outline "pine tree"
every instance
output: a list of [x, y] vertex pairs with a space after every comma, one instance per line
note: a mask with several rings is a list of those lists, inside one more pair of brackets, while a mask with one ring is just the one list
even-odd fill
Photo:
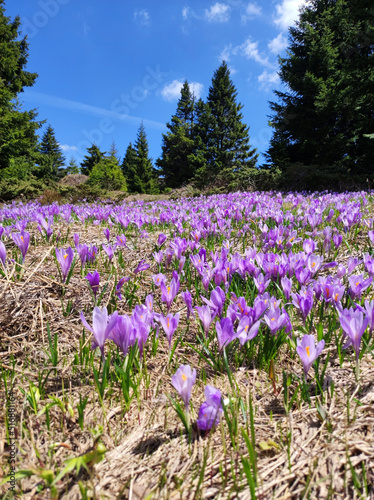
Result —
[[194, 97], [186, 80], [181, 90], [181, 96], [178, 102], [176, 113], [171, 119], [171, 123], [167, 123], [168, 133], [163, 135], [162, 156], [157, 161], [157, 166], [160, 168], [164, 184], [168, 187], [177, 188], [190, 181], [194, 176], [196, 165], [194, 161], [195, 144], [194, 135]]
[[36, 114], [35, 110], [29, 111], [23, 111], [17, 98], [18, 94], [22, 92], [24, 88], [33, 86], [38, 74], [25, 71], [28, 57], [28, 44], [26, 38], [19, 38], [20, 33], [19, 29], [21, 24], [18, 15], [13, 21], [4, 15], [4, 0], [0, 0], [0, 131], [0, 170], [9, 167], [12, 159], [17, 159], [23, 157], [26, 162], [36, 160], [38, 140], [36, 131], [42, 124], [35, 121]]
[[91, 144], [93, 145], [87, 149], [87, 153], [88, 153], [84, 158], [81, 164], [81, 170], [82, 174], [87, 175], [89, 175], [92, 170], [93, 167], [102, 160], [105, 154], [105, 152], [100, 151], [100, 150], [95, 144]]
[[143, 123], [141, 123], [138, 131], [137, 138], [134, 149], [136, 154], [135, 161], [135, 169], [126, 170], [125, 174], [128, 181], [129, 191], [131, 185], [131, 192], [140, 193], [148, 193], [153, 194], [157, 192], [157, 185], [151, 159], [149, 157], [149, 150], [148, 143]]
[[136, 168], [137, 170], [137, 163], [136, 152], [131, 142], [128, 146], [124, 157], [121, 166], [122, 171], [126, 179], [128, 190], [130, 193], [136, 192], [136, 187], [139, 181], [136, 179], [137, 173]]
[[71, 157], [68, 165], [66, 168], [66, 174], [68, 175], [79, 174], [80, 172], [79, 166], [78, 165], [76, 161], [73, 157]]
[[63, 168], [65, 164], [65, 158], [59, 145], [56, 139], [54, 130], [49, 124], [41, 140], [40, 149], [40, 158], [39, 162], [41, 171], [43, 177], [55, 180], [61, 178], [64, 174]]
[[[287, 173], [286, 179], [299, 178], [298, 188], [322, 188], [329, 175], [336, 185], [345, 176], [347, 180], [354, 174], [365, 176], [374, 173], [374, 143], [369, 136], [374, 130], [374, 9], [367, 2], [360, 0], [311, 0], [304, 8], [295, 27], [290, 28], [287, 57], [280, 59], [280, 78], [288, 88], [286, 92], [275, 91], [279, 102], [270, 102], [272, 112], [271, 121], [274, 132], [267, 155], [269, 162]], [[306, 173], [310, 182], [314, 179], [314, 185], [306, 185], [307, 180], [302, 178]]]
[[242, 122], [243, 116], [241, 112], [242, 104], [236, 104], [237, 92], [233, 83], [230, 78], [230, 72], [225, 61], [213, 74], [212, 83], [208, 94], [207, 103], [209, 110], [204, 110], [203, 117], [205, 121], [203, 134], [207, 139], [206, 164], [198, 173], [198, 178], [204, 180], [205, 184], [213, 183], [217, 186], [224, 186], [229, 189], [245, 188], [249, 181], [251, 173], [255, 167], [258, 156], [255, 149], [251, 149], [249, 143], [249, 128]]

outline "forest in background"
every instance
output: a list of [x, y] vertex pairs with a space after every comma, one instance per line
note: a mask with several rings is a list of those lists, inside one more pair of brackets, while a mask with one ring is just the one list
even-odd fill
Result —
[[243, 122], [242, 108], [227, 65], [224, 60], [213, 76], [206, 101], [196, 99], [187, 80], [183, 85], [175, 113], [167, 124], [167, 132], [162, 136], [162, 154], [154, 163], [150, 157], [145, 126], [141, 124], [136, 135], [123, 152], [113, 143], [109, 151], [101, 151], [95, 143], [90, 146], [81, 164], [64, 157], [52, 125], [48, 124], [41, 138], [38, 133], [47, 120], [38, 120], [37, 110], [24, 110], [19, 96], [25, 87], [32, 87], [38, 74], [26, 71], [28, 52], [27, 37], [23, 37], [20, 18], [11, 19], [5, 15], [4, 0], [0, 1], [0, 199], [7, 200], [22, 196], [32, 198], [51, 188], [64, 195], [72, 192], [58, 182], [64, 177], [73, 174], [84, 174], [88, 178], [76, 194], [83, 197], [98, 196], [107, 191], [121, 191], [127, 193], [156, 194], [191, 185], [198, 191], [218, 192], [244, 190], [323, 190], [369, 189], [373, 187], [374, 143], [374, 8], [363, 0], [311, 0], [303, 9], [295, 26], [289, 29], [289, 44], [286, 57], [279, 59], [279, 75], [287, 91], [275, 91], [275, 101], [270, 103], [271, 114], [269, 120], [274, 132], [265, 156], [266, 164], [258, 165], [258, 153], [251, 145], [248, 125]]

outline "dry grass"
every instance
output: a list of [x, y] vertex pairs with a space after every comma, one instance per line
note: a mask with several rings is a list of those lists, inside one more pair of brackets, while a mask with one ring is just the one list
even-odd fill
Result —
[[[76, 271], [66, 290], [63, 302], [72, 301], [72, 312], [65, 318], [61, 306], [62, 291], [53, 257], [54, 245], [42, 244], [39, 233], [33, 228], [39, 245], [30, 247], [22, 279], [11, 281], [16, 272], [13, 267], [7, 279], [0, 279], [0, 366], [2, 370], [0, 429], [0, 458], [3, 474], [7, 474], [9, 451], [6, 444], [5, 423], [5, 380], [13, 385], [16, 401], [17, 469], [51, 470], [56, 474], [68, 459], [93, 451], [100, 439], [107, 451], [102, 462], [88, 464], [88, 470], [66, 474], [57, 484], [58, 497], [68, 499], [90, 498], [173, 499], [203, 498], [208, 499], [251, 498], [241, 459], [249, 454], [239, 432], [236, 449], [232, 446], [226, 420], [212, 433], [202, 437], [194, 428], [191, 443], [170, 404], [166, 394], [176, 395], [169, 380], [179, 364], [189, 363], [198, 369], [198, 380], [193, 392], [194, 416], [204, 397], [205, 381], [220, 389], [225, 398], [233, 393], [227, 374], [213, 372], [190, 347], [179, 345], [169, 365], [166, 341], [162, 339], [156, 357], [150, 359], [139, 391], [142, 396], [132, 401], [130, 409], [125, 412], [117, 392], [107, 393], [101, 406], [90, 369], [74, 362], [83, 333], [78, 311], [92, 309], [92, 301], [85, 279]], [[282, 369], [301, 375], [300, 364], [285, 351], [276, 368], [278, 395], [274, 393], [268, 374], [251, 366], [243, 366], [233, 372], [240, 397], [248, 405], [253, 402], [258, 474], [257, 499], [322, 499], [374, 498], [374, 367], [372, 355], [367, 354], [363, 357], [359, 384], [355, 378], [351, 356], [341, 366], [332, 345], [326, 375], [324, 411], [322, 418], [316, 409], [320, 399], [312, 396], [310, 405], [301, 401], [286, 414], [283, 397]], [[45, 395], [37, 402], [40, 411], [53, 395], [65, 400], [65, 411], [55, 405], [49, 412], [50, 430], [46, 426], [46, 415], [36, 416], [20, 390], [29, 391], [30, 382], [38, 386], [40, 375], [44, 378], [50, 372], [44, 387]], [[51, 492], [40, 474], [19, 480], [17, 499], [51, 499]], [[143, 258], [150, 260], [155, 234], [141, 241], [136, 249], [130, 246], [122, 255], [131, 270]], [[104, 242], [101, 226], [85, 228], [75, 223], [69, 233], [79, 232], [83, 242]], [[59, 363], [56, 370], [48, 363], [47, 322], [52, 333], [58, 333]], [[77, 406], [80, 397], [88, 396], [83, 431], [78, 424]], [[143, 301], [150, 284], [151, 267], [138, 291], [139, 302]], [[112, 275], [102, 305], [108, 302], [115, 280]], [[192, 321], [188, 335], [192, 342], [196, 333], [196, 323]], [[239, 409], [237, 416], [239, 427], [248, 428]], [[118, 307], [119, 313], [132, 312], [123, 301]], [[63, 236], [68, 227], [61, 222], [58, 227]], [[172, 311], [184, 308], [180, 299]], [[107, 276], [101, 262], [100, 269], [104, 281]], [[8, 488], [5, 484], [0, 491], [4, 498]], [[370, 497], [363, 494], [365, 480]], [[333, 394], [328, 384], [334, 382]]]

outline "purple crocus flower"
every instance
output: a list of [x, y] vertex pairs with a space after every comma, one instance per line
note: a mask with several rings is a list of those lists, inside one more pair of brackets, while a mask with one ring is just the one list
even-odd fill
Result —
[[21, 252], [23, 260], [24, 261], [28, 250], [30, 238], [30, 234], [25, 231], [23, 231], [19, 233], [12, 233], [11, 235], [14, 242], [17, 245]]
[[205, 306], [197, 306], [195, 307], [198, 313], [199, 318], [201, 321], [203, 325], [204, 332], [207, 338], [210, 326], [213, 320], [217, 313], [215, 310], [212, 314], [211, 308], [207, 305], [203, 305]]
[[88, 281], [94, 295], [94, 296], [96, 300], [96, 296], [99, 286], [100, 280], [100, 276], [97, 270], [96, 270], [92, 273], [88, 273], [86, 277], [85, 277]]
[[128, 277], [122, 277], [118, 282], [115, 289], [115, 293], [119, 300], [123, 300], [122, 299], [121, 289], [124, 284], [125, 283], [129, 281], [131, 279]]
[[218, 286], [211, 292], [210, 300], [209, 300], [202, 296], [202, 300], [214, 310], [215, 310], [219, 317], [221, 317], [222, 316], [223, 308], [226, 296], [224, 291]]
[[164, 282], [161, 282], [160, 287], [162, 294], [162, 301], [166, 302], [167, 306], [167, 310], [169, 311], [171, 305], [174, 299], [178, 292], [179, 288], [179, 280], [177, 280], [173, 278], [170, 283], [170, 286], [167, 287]]
[[116, 240], [117, 246], [121, 246], [124, 247], [126, 246], [126, 236], [123, 234], [119, 235], [118, 235]]
[[150, 266], [144, 259], [140, 261], [138, 265], [134, 271], [134, 274], [138, 274], [140, 272], [144, 271], [150, 267]]
[[176, 372], [172, 377], [172, 384], [180, 396], [184, 403], [187, 412], [191, 396], [192, 387], [196, 380], [196, 369], [192, 370], [189, 365], [181, 365]]
[[291, 292], [292, 286], [292, 278], [284, 277], [281, 280], [281, 284], [285, 298], [287, 299], [285, 300], [289, 300]]
[[263, 294], [270, 283], [271, 281], [270, 279], [266, 279], [264, 275], [261, 273], [260, 273], [256, 276], [258, 277], [253, 277], [253, 281], [254, 281], [256, 288], [257, 286], [258, 292], [259, 294]]
[[349, 309], [343, 309], [340, 311], [338, 311], [339, 315], [339, 320], [344, 333], [349, 338], [343, 348], [348, 348], [351, 344], [356, 354], [356, 361], [358, 362], [360, 350], [360, 345], [361, 339], [369, 323], [369, 319], [362, 311], [351, 308]]
[[80, 236], [78, 233], [74, 233], [73, 238], [74, 244], [77, 250], [78, 250], [77, 248], [79, 244]]
[[324, 348], [325, 342], [324, 340], [319, 341], [316, 346], [315, 341], [313, 335], [305, 334], [301, 341], [297, 338], [297, 345], [296, 350], [302, 362], [306, 379], [308, 372], [310, 368], [314, 362], [318, 357]]
[[74, 253], [73, 248], [69, 247], [65, 250], [56, 248], [55, 251], [57, 260], [60, 265], [63, 282], [65, 282], [66, 279], [68, 275], [74, 257]]
[[233, 324], [231, 318], [226, 317], [216, 322], [216, 326], [217, 338], [219, 346], [219, 350], [222, 351], [225, 346], [227, 345], [237, 337], [237, 333], [234, 332]]
[[239, 322], [237, 330], [237, 336], [242, 346], [248, 341], [252, 339], [257, 336], [259, 329], [260, 325], [260, 321], [256, 321], [254, 324], [248, 316], [243, 316]]
[[179, 313], [177, 313], [174, 317], [172, 314], [168, 314], [165, 318], [162, 314], [160, 317], [160, 321], [163, 329], [166, 335], [169, 345], [169, 352], [171, 349], [172, 336], [177, 328], [179, 321]]
[[187, 290], [185, 292], [181, 292], [181, 296], [187, 307], [187, 321], [189, 318], [191, 313], [193, 313], [192, 297], [191, 293]]
[[264, 316], [264, 319], [269, 328], [272, 335], [275, 335], [277, 331], [281, 330], [285, 326], [287, 318], [285, 313], [281, 311], [280, 307], [273, 307], [268, 310]]
[[110, 240], [110, 232], [109, 228], [105, 228], [103, 231], [104, 235], [106, 237], [108, 244]]
[[116, 311], [109, 319], [106, 306], [101, 309], [99, 307], [95, 307], [93, 311], [93, 316], [92, 327], [90, 327], [85, 318], [83, 312], [80, 313], [80, 317], [84, 327], [91, 331], [93, 334], [95, 339], [92, 343], [92, 349], [99, 347], [101, 351], [102, 357], [104, 360], [104, 344], [110, 333], [116, 324], [118, 320], [118, 314]]
[[161, 286], [161, 283], [165, 283], [166, 281], [166, 277], [163, 273], [159, 273], [157, 274], [152, 276], [153, 281], [156, 287]]
[[161, 233], [160, 233], [158, 237], [157, 244], [157, 245], [160, 249], [161, 247], [165, 242], [167, 238], [165, 234]]
[[161, 265], [164, 255], [163, 251], [161, 250], [158, 252], [151, 253], [154, 259], [158, 265]]
[[107, 338], [113, 341], [121, 350], [124, 356], [126, 356], [128, 352], [129, 347], [134, 345], [136, 341], [136, 329], [134, 328], [132, 320], [126, 315], [118, 315], [118, 318], [116, 324], [110, 332]]
[[115, 250], [116, 249], [116, 245], [113, 246], [109, 245], [102, 244], [102, 247], [103, 249], [106, 253], [108, 257], [109, 261], [110, 261], [113, 259]]
[[0, 239], [0, 259], [5, 269], [6, 259], [6, 249], [4, 244]]
[[213, 427], [217, 426], [219, 423], [223, 413], [222, 404], [222, 399], [220, 391], [209, 385], [207, 385], [205, 389], [205, 394], [206, 400], [200, 407], [197, 421], [197, 425], [199, 429], [205, 431], [209, 431]]
[[349, 277], [348, 279], [350, 287], [349, 288], [349, 292], [352, 298], [359, 298], [361, 297], [361, 293], [370, 286], [374, 278], [370, 277], [365, 280], [362, 274], [358, 275], [354, 275]]

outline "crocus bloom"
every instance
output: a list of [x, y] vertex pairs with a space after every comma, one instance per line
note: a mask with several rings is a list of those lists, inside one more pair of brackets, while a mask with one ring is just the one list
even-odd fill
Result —
[[304, 370], [305, 377], [307, 377], [308, 372], [310, 368], [314, 362], [318, 357], [324, 348], [325, 342], [324, 340], [319, 341], [316, 346], [314, 336], [306, 334], [301, 341], [297, 338], [297, 345], [296, 350], [302, 362]]
[[110, 317], [108, 322], [108, 314], [106, 306], [101, 309], [99, 307], [95, 307], [93, 311], [93, 324], [91, 328], [85, 318], [83, 312], [80, 313], [80, 317], [82, 322], [85, 327], [93, 333], [95, 339], [92, 343], [92, 349], [99, 347], [101, 351], [104, 360], [104, 344], [110, 333], [116, 324], [118, 319], [118, 313], [116, 312]]
[[188, 410], [189, 403], [191, 396], [192, 387], [195, 382], [196, 378], [196, 369], [192, 370], [189, 365], [181, 365], [176, 372], [172, 377], [172, 384], [177, 391], [183, 401], [185, 405], [186, 410]]
[[223, 413], [222, 404], [222, 399], [220, 391], [211, 386], [207, 385], [205, 389], [205, 394], [206, 400], [200, 407], [197, 421], [197, 425], [200, 430], [206, 431], [210, 430], [213, 426], [217, 426], [219, 423]]
[[143, 259], [144, 260], [140, 261], [138, 265], [134, 271], [134, 274], [136, 274], [140, 272], [144, 271], [150, 267], [150, 265]]
[[348, 279], [350, 287], [349, 288], [349, 292], [352, 298], [360, 298], [362, 293], [365, 289], [369, 287], [373, 280], [372, 276], [366, 279], [367, 280], [364, 279], [362, 274], [359, 275], [354, 275], [349, 277]]
[[136, 329], [134, 328], [132, 320], [126, 315], [119, 315], [116, 323], [110, 332], [107, 338], [113, 341], [121, 350], [124, 356], [126, 356], [128, 352], [129, 347], [135, 344], [136, 338]]
[[126, 246], [126, 236], [122, 234], [122, 235], [117, 236], [116, 242], [117, 244], [117, 246]]
[[99, 287], [100, 280], [100, 276], [97, 270], [96, 270], [92, 273], [88, 273], [86, 277], [85, 277], [88, 281], [93, 293], [95, 298]]
[[163, 302], [166, 302], [167, 306], [167, 310], [169, 311], [171, 305], [174, 299], [178, 292], [179, 288], [179, 280], [176, 280], [173, 278], [170, 283], [170, 286], [166, 286], [164, 282], [161, 282], [160, 287], [162, 293], [162, 297], [161, 297]]
[[65, 250], [56, 248], [55, 251], [57, 260], [60, 265], [63, 281], [64, 283], [66, 279], [70, 270], [74, 255], [74, 250], [70, 247]]
[[11, 235], [13, 239], [15, 244], [17, 245], [21, 252], [23, 260], [24, 261], [26, 255], [28, 250], [30, 238], [30, 234], [25, 231], [23, 231], [19, 233], [12, 233]]
[[106, 238], [109, 244], [110, 238], [110, 232], [109, 228], [105, 228], [103, 231], [104, 235]]
[[260, 325], [260, 321], [256, 321], [253, 325], [251, 319], [247, 316], [243, 316], [240, 321], [237, 330], [237, 336], [242, 346], [249, 340], [253, 339], [258, 333]]
[[161, 233], [160, 233], [158, 237], [157, 245], [159, 248], [163, 245], [167, 238], [165, 234]]
[[127, 282], [131, 279], [128, 277], [122, 277], [118, 282], [116, 286], [115, 293], [119, 300], [123, 300], [122, 299], [121, 289], [125, 282]]
[[214, 311], [212, 314], [211, 308], [207, 305], [203, 305], [205, 306], [197, 306], [195, 307], [198, 313], [198, 315], [203, 325], [204, 332], [206, 336], [208, 336], [208, 332], [211, 324], [213, 320], [216, 315], [217, 311]]
[[152, 276], [153, 281], [155, 285], [156, 286], [160, 286], [161, 284], [166, 282], [166, 277], [163, 273], [159, 273], [157, 274]]
[[369, 322], [369, 318], [361, 311], [357, 309], [356, 311], [352, 308], [348, 309], [342, 309], [339, 313], [339, 320], [342, 328], [344, 332], [349, 338], [348, 342], [342, 348], [347, 348], [352, 344], [354, 350], [356, 354], [356, 360], [358, 361], [360, 349], [360, 342], [363, 335], [367, 327]]
[[187, 320], [188, 320], [192, 311], [193, 314], [192, 296], [191, 294], [188, 290], [184, 292], [181, 292], [181, 296], [187, 307]]
[[232, 341], [237, 337], [237, 333], [234, 332], [233, 324], [230, 318], [226, 317], [221, 319], [221, 321], [216, 321], [216, 326], [217, 338], [219, 346], [219, 350], [222, 351], [224, 347]]
[[5, 268], [6, 258], [6, 249], [4, 244], [0, 239], [0, 260], [2, 263]]
[[281, 311], [280, 307], [272, 307], [265, 313], [264, 319], [269, 328], [272, 335], [275, 335], [277, 331], [281, 330], [285, 326], [287, 317], [285, 313]]
[[160, 321], [166, 335], [169, 345], [169, 350], [171, 350], [171, 345], [172, 337], [178, 325], [179, 321], [179, 313], [178, 313], [174, 316], [171, 314], [169, 314], [165, 317], [161, 315], [160, 317]]
[[113, 247], [110, 245], [101, 244], [103, 249], [106, 253], [108, 257], [109, 261], [110, 261], [113, 259], [116, 246], [115, 244]]

